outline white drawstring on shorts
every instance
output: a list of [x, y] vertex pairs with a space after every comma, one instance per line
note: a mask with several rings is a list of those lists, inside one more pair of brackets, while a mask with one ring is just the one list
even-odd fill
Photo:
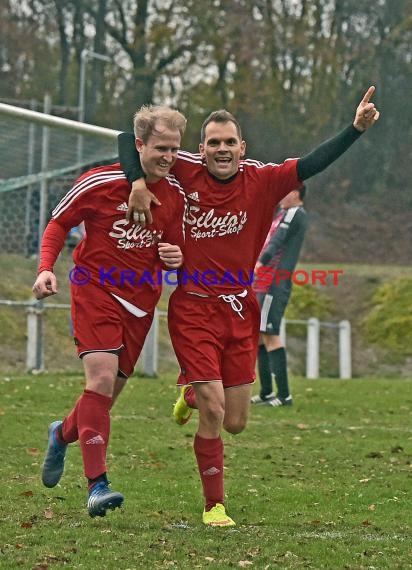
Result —
[[239, 298], [244, 298], [247, 294], [248, 292], [246, 288], [242, 293], [225, 295], [223, 294], [218, 296], [221, 298], [227, 303], [230, 304], [232, 309], [244, 320], [244, 316], [240, 313], [243, 309], [243, 305]]

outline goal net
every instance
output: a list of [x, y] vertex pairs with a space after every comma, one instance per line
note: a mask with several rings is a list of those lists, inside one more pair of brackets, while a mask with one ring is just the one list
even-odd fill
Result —
[[54, 207], [69, 189], [76, 178], [85, 170], [95, 165], [115, 161], [117, 157], [117, 138], [118, 131], [79, 122], [6, 104], [0, 102], [0, 228], [0, 250], [4, 253], [15, 253], [30, 257], [37, 254], [40, 236]]

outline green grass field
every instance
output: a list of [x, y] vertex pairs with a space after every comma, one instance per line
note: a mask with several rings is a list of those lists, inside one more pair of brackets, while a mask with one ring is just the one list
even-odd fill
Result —
[[201, 525], [202, 499], [192, 447], [196, 418], [181, 428], [173, 423], [169, 412], [176, 395], [175, 378], [171, 373], [157, 380], [133, 377], [113, 411], [109, 463], [112, 486], [125, 494], [125, 506], [100, 519], [91, 519], [85, 510], [86, 492], [78, 445], [69, 448], [65, 474], [57, 488], [45, 489], [39, 480], [49, 421], [62, 417], [75, 401], [82, 387], [81, 376], [47, 375], [0, 378], [1, 483], [0, 569], [136, 569], [185, 568], [328, 569], [412, 569], [411, 483], [412, 479], [412, 381], [391, 379], [317, 380], [292, 379], [295, 407], [280, 409], [261, 407], [252, 409], [248, 429], [239, 436], [225, 435], [226, 488], [228, 513], [238, 522], [234, 529], [210, 529]]

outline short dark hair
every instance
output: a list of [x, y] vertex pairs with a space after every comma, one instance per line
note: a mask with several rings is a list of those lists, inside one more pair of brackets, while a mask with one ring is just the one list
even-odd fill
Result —
[[201, 142], [204, 143], [205, 139], [205, 132], [207, 125], [211, 122], [223, 123], [232, 122], [235, 124], [236, 130], [241, 141], [242, 137], [241, 129], [240, 125], [235, 117], [231, 113], [224, 109], [220, 109], [211, 113], [205, 120], [202, 125], [201, 130]]
[[300, 199], [301, 199], [302, 201], [306, 194], [306, 188], [305, 184], [302, 184], [302, 186], [296, 190], [299, 192]]

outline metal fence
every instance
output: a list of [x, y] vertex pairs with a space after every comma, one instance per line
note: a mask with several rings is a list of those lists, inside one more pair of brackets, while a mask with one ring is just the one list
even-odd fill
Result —
[[[306, 320], [291, 320], [283, 319], [280, 333], [285, 346], [287, 345], [287, 325], [305, 325], [307, 330], [306, 337], [306, 378], [311, 379], [320, 378], [320, 354], [321, 350], [320, 333], [322, 328], [337, 332], [338, 339], [338, 355], [339, 377], [344, 380], [352, 377], [351, 354], [351, 329], [350, 322], [346, 320], [338, 322], [325, 322], [313, 317]], [[37, 373], [43, 371], [45, 367], [44, 358], [44, 330], [43, 317], [45, 311], [54, 310], [69, 310], [71, 305], [65, 304], [46, 303], [42, 301], [18, 301], [0, 300], [0, 305], [26, 307], [27, 321], [26, 368], [28, 372]], [[158, 341], [159, 327], [159, 320], [168, 314], [164, 311], [156, 310], [152, 326], [147, 337], [139, 362], [144, 374], [148, 376], [157, 376], [159, 361]]]

